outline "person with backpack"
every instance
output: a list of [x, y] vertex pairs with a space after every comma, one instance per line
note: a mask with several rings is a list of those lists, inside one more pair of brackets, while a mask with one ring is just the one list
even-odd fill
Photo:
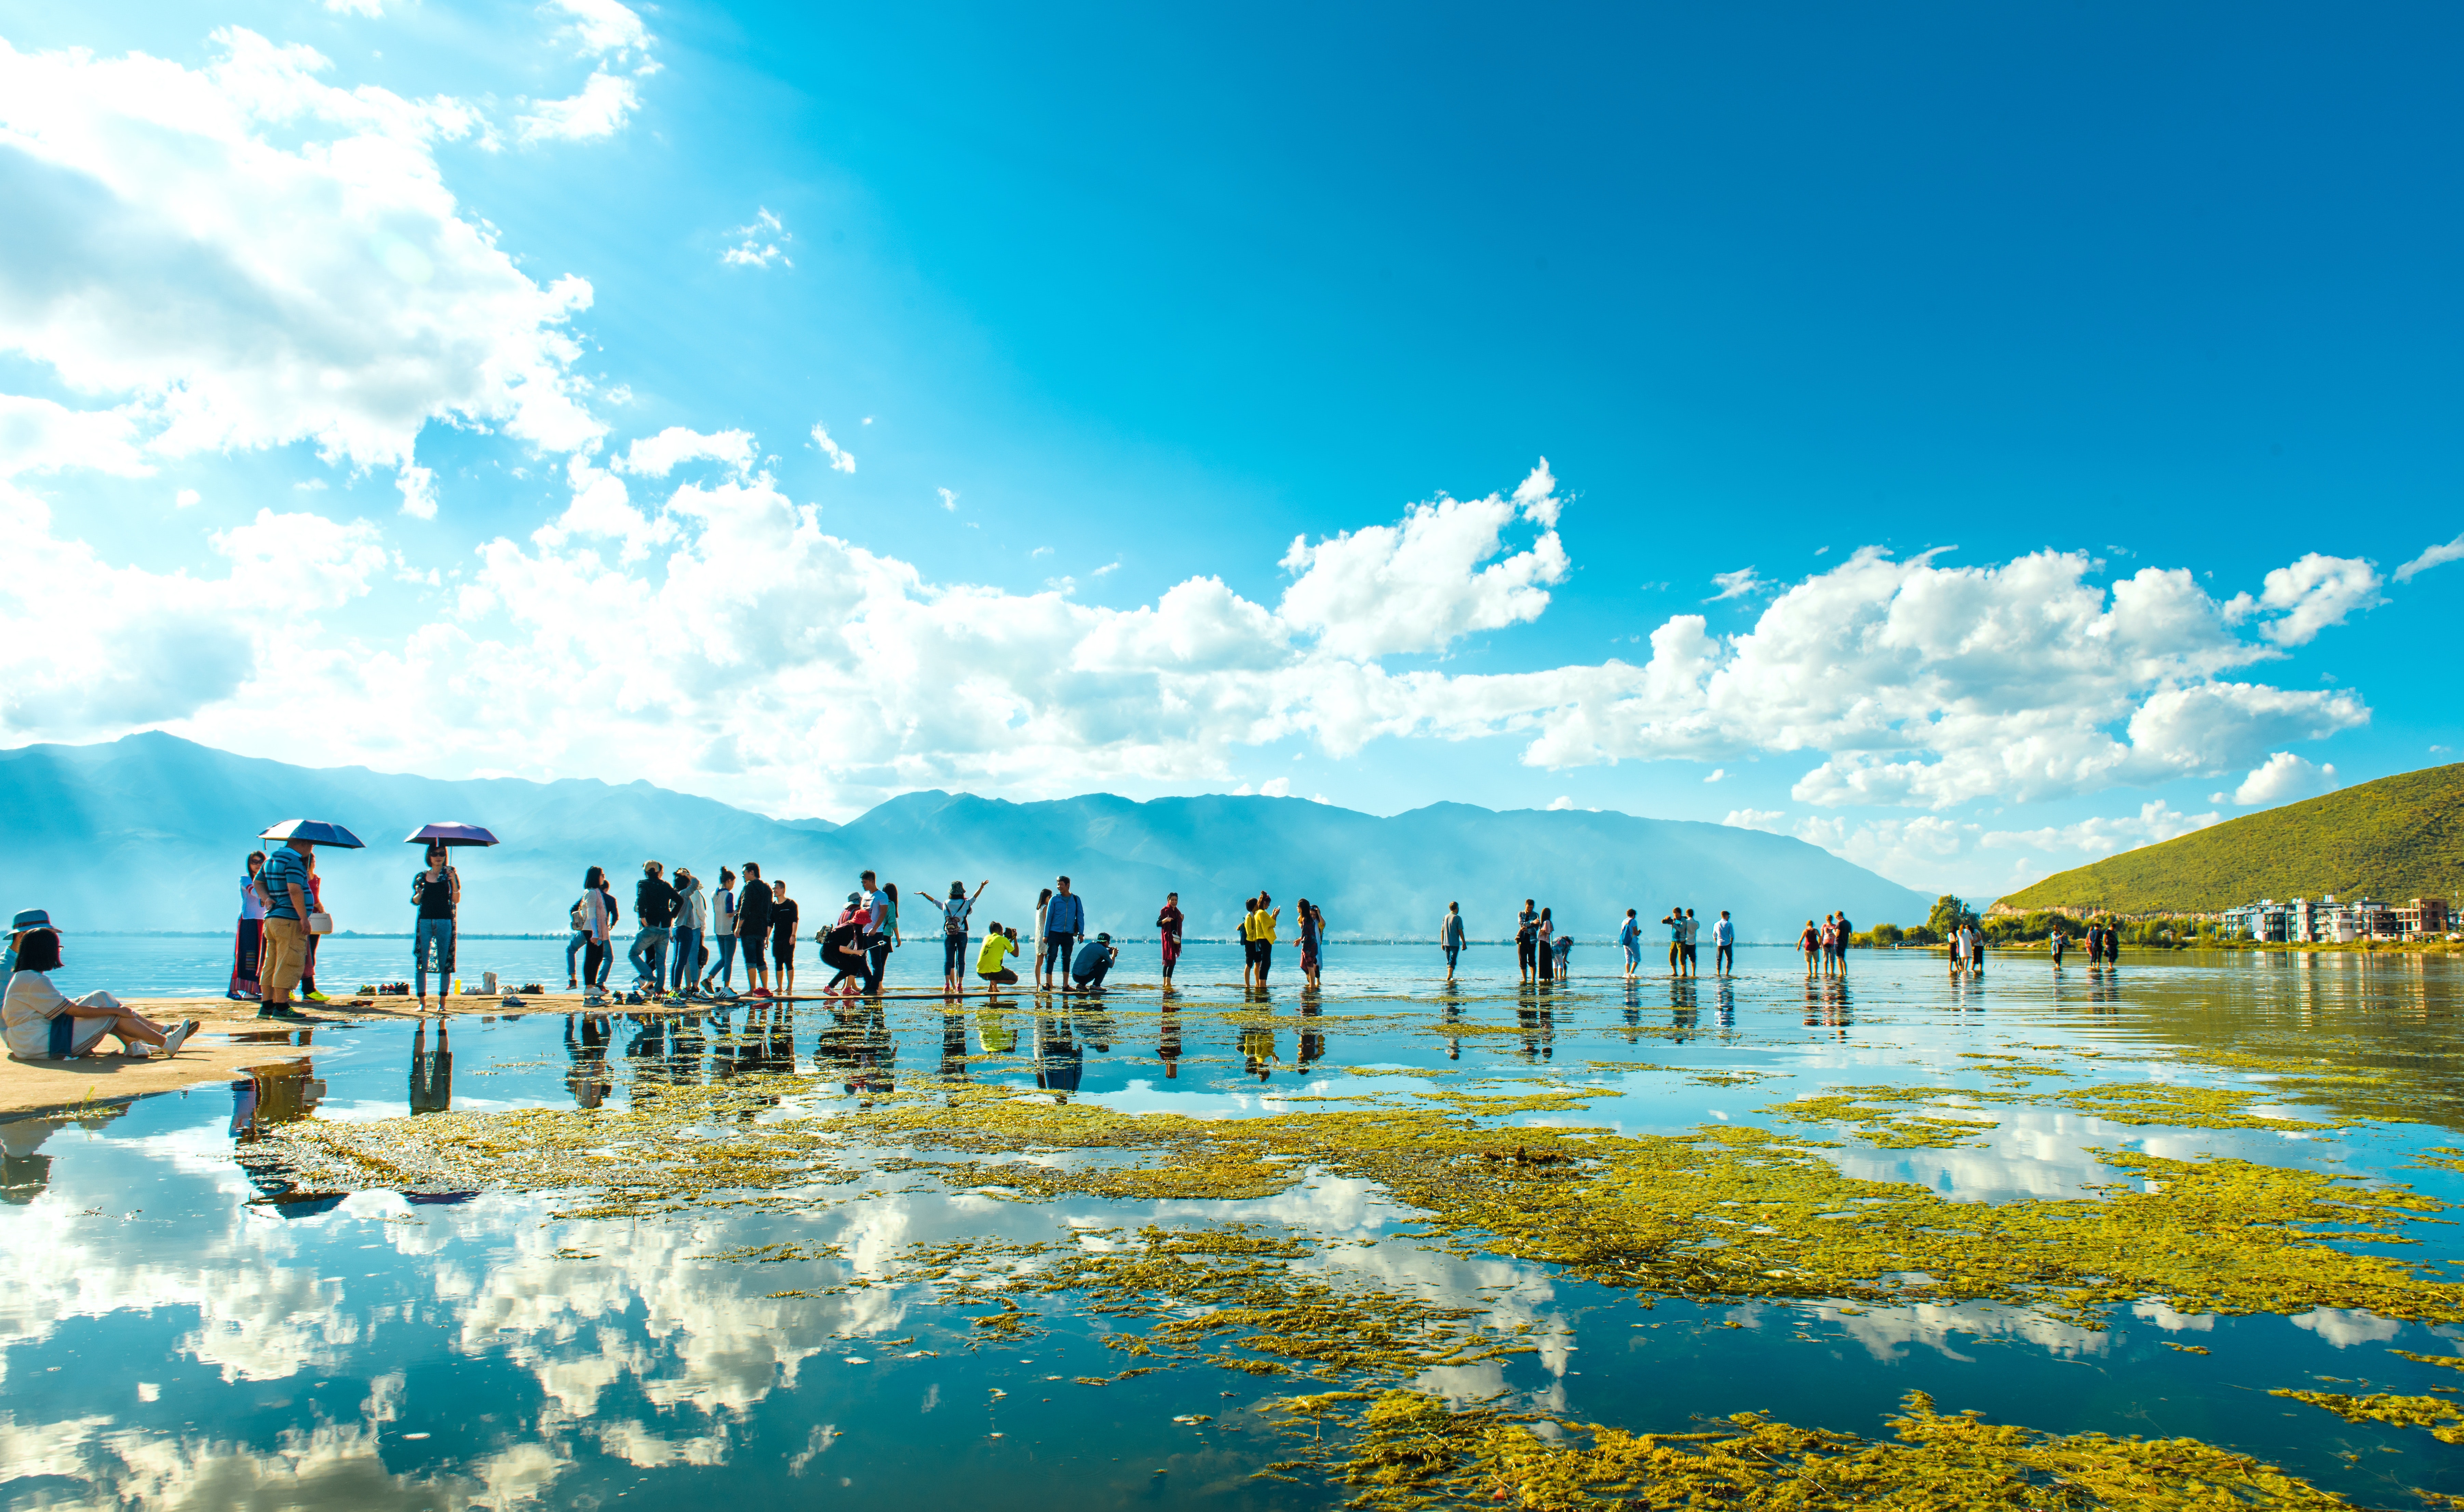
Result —
[[825, 997], [838, 991], [845, 984], [867, 977], [869, 962], [863, 945], [868, 924], [868, 910], [861, 891], [848, 893], [846, 905], [834, 922], [819, 933], [822, 965], [835, 972], [823, 989]]
[[1625, 956], [1624, 977], [1630, 981], [1638, 975], [1640, 958], [1640, 930], [1637, 910], [1630, 907], [1627, 911], [1617, 941]]
[[945, 991], [964, 991], [961, 976], [965, 947], [969, 937], [969, 917], [973, 906], [990, 883], [985, 878], [971, 897], [967, 894], [961, 881], [953, 881], [947, 900], [934, 903], [942, 917], [945, 968]]
[[569, 936], [566, 947], [569, 990], [578, 990], [582, 985], [582, 979], [578, 973], [577, 957], [589, 943], [589, 909], [586, 894], [578, 896], [569, 908]]
[[757, 862], [744, 862], [737, 913], [739, 950], [748, 974], [750, 999], [768, 1000], [773, 996], [767, 984], [766, 964], [769, 933], [772, 922], [771, 894]]

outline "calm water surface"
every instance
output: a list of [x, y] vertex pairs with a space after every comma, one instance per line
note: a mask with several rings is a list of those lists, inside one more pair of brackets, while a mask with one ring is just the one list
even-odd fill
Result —
[[[2406, 1165], [2422, 1150], [2461, 1143], [2455, 1034], [2464, 975], [2445, 960], [2309, 956], [2130, 958], [2116, 971], [2001, 958], [1982, 984], [1950, 984], [1933, 954], [1859, 954], [1845, 983], [1808, 984], [1789, 955], [1753, 949], [1732, 983], [1618, 982], [1600, 948], [1576, 953], [1577, 979], [1548, 993], [1518, 993], [1504, 951], [1472, 951], [1460, 990], [1441, 992], [1425, 948], [1340, 948], [1313, 998], [1285, 962], [1266, 1004], [1242, 1002], [1235, 951], [1193, 946], [1169, 1025], [1153, 991], [1120, 990], [1095, 1011], [892, 1000], [877, 1018], [805, 1005], [748, 1034], [747, 1013], [598, 1024], [543, 1012], [425, 1025], [332, 1023], [275, 1046], [260, 1077], [77, 1118], [9, 1123], [0, 1239], [12, 1283], [0, 1294], [0, 1493], [11, 1506], [559, 1507], [706, 1505], [715, 1497], [904, 1499], [920, 1505], [1318, 1507], [1343, 1500], [1323, 1485], [1251, 1479], [1287, 1448], [1273, 1401], [1302, 1386], [1192, 1364], [1091, 1389], [1123, 1365], [1104, 1317], [1058, 1305], [1043, 1337], [989, 1348], [917, 1284], [779, 1298], [894, 1272], [913, 1243], [1245, 1221], [1354, 1242], [1314, 1262], [1531, 1329], [1538, 1351], [1428, 1374], [1422, 1390], [1643, 1431], [1744, 1410], [1870, 1435], [1907, 1390], [2044, 1431], [2190, 1435], [2257, 1454], [2366, 1504], [2417, 1505], [2412, 1487], [2464, 1493], [2450, 1449], [2419, 1431], [2350, 1425], [2267, 1388], [2427, 1392], [2457, 1378], [2390, 1352], [2459, 1353], [2458, 1332], [2327, 1308], [2294, 1316], [2187, 1316], [2145, 1302], [2094, 1329], [1957, 1299], [1903, 1307], [1767, 1302], [1719, 1307], [1601, 1288], [1492, 1251], [1458, 1257], [1426, 1243], [1409, 1212], [1365, 1182], [1322, 1178], [1249, 1202], [999, 1201], [902, 1173], [773, 1208], [706, 1206], [663, 1218], [573, 1219], [557, 1194], [366, 1191], [301, 1200], [233, 1137], [236, 1123], [627, 1102], [641, 1090], [781, 1069], [825, 1073], [843, 1096], [956, 1077], [1132, 1110], [1257, 1117], [1362, 1091], [1350, 1067], [1406, 1069], [1378, 1092], [1463, 1085], [1472, 1076], [1599, 1085], [1591, 1112], [1521, 1115], [1650, 1135], [1724, 1123], [1781, 1127], [1759, 1109], [1833, 1085], [1986, 1086], [1973, 1054], [2094, 1057], [2096, 1079], [2252, 1087], [2270, 1075], [2229, 1062], [2324, 1047], [2375, 1073], [2408, 1121], [2362, 1120], [2329, 1134], [2131, 1127], [2053, 1106], [1998, 1106], [1982, 1148], [1884, 1150], [1834, 1131], [1842, 1169], [1985, 1203], [2073, 1196], [2117, 1175], [2096, 1150], [2238, 1158], [2392, 1180], [2455, 1202], [2459, 1177]], [[210, 943], [71, 939], [69, 986], [144, 990], [219, 982]], [[473, 942], [462, 965], [561, 982], [561, 945]], [[400, 975], [406, 942], [329, 957], [327, 980]], [[2464, 1262], [2456, 1228], [2428, 1226], [2413, 1262]], [[782, 1242], [825, 1258], [759, 1265], [711, 1256]], [[1705, 1084], [1709, 1072], [1755, 1073], [1748, 1085]], [[1151, 957], [1132, 951], [1124, 977], [1152, 977]]]

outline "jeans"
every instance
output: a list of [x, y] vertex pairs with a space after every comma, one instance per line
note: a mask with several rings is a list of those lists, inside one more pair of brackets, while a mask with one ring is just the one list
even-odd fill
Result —
[[702, 931], [680, 927], [673, 930], [671, 957], [673, 962], [672, 986], [675, 990], [682, 991], [693, 986], [697, 978]]
[[712, 974], [723, 986], [732, 989], [732, 969], [738, 942], [737, 936], [731, 933], [718, 936], [716, 965]]
[[417, 994], [424, 999], [428, 973], [433, 968], [438, 977], [440, 998], [451, 989], [451, 964], [453, 954], [454, 920], [420, 918], [414, 923], [414, 984]]
[[964, 934], [945, 934], [945, 979], [959, 975], [968, 940]]
[[262, 984], [266, 1002], [279, 1002], [287, 999], [303, 973], [306, 958], [305, 942], [308, 937], [301, 922], [296, 918], [271, 916], [264, 921], [264, 975]]
[[1462, 948], [1460, 945], [1449, 944], [1442, 947], [1448, 970], [1450, 974], [1456, 969], [1458, 958]]
[[1733, 945], [1723, 944], [1715, 946], [1715, 971], [1726, 972], [1733, 970]]
[[1076, 938], [1068, 934], [1048, 934], [1045, 937], [1042, 967], [1047, 971], [1066, 972]]
[[567, 970], [569, 979], [576, 978], [576, 957], [589, 941], [587, 930], [574, 930], [570, 936], [566, 949]]
[[642, 984], [655, 989], [663, 988], [665, 973], [665, 953], [670, 932], [665, 926], [640, 929], [628, 954], [628, 960], [635, 969]]
[[1095, 963], [1090, 975], [1073, 975], [1074, 983], [1083, 990], [1090, 990], [1100, 988], [1112, 964], [1109, 956]]

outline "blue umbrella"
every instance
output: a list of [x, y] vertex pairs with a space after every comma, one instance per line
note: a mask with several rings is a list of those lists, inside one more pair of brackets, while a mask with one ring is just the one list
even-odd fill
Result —
[[343, 827], [325, 821], [307, 819], [293, 819], [280, 822], [261, 833], [259, 838], [277, 841], [300, 839], [317, 844], [357, 849], [363, 848], [363, 843]]

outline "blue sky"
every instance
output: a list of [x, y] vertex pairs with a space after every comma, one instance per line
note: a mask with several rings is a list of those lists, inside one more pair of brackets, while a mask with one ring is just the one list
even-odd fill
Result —
[[2263, 804], [2452, 758], [2457, 467], [2457, 20], [2433, 9], [2122, 7], [1645, 10], [743, 8], [348, 3], [0, 10], [0, 193], [32, 212], [0, 255], [0, 498], [34, 559], [0, 609], [49, 663], [0, 702], [0, 739], [84, 741], [157, 726], [258, 755], [433, 772], [644, 778], [783, 814], [851, 812], [917, 786], [1000, 793], [1281, 791], [1387, 812], [1443, 798], [1719, 819], [1796, 833], [1908, 883], [1983, 893]]

